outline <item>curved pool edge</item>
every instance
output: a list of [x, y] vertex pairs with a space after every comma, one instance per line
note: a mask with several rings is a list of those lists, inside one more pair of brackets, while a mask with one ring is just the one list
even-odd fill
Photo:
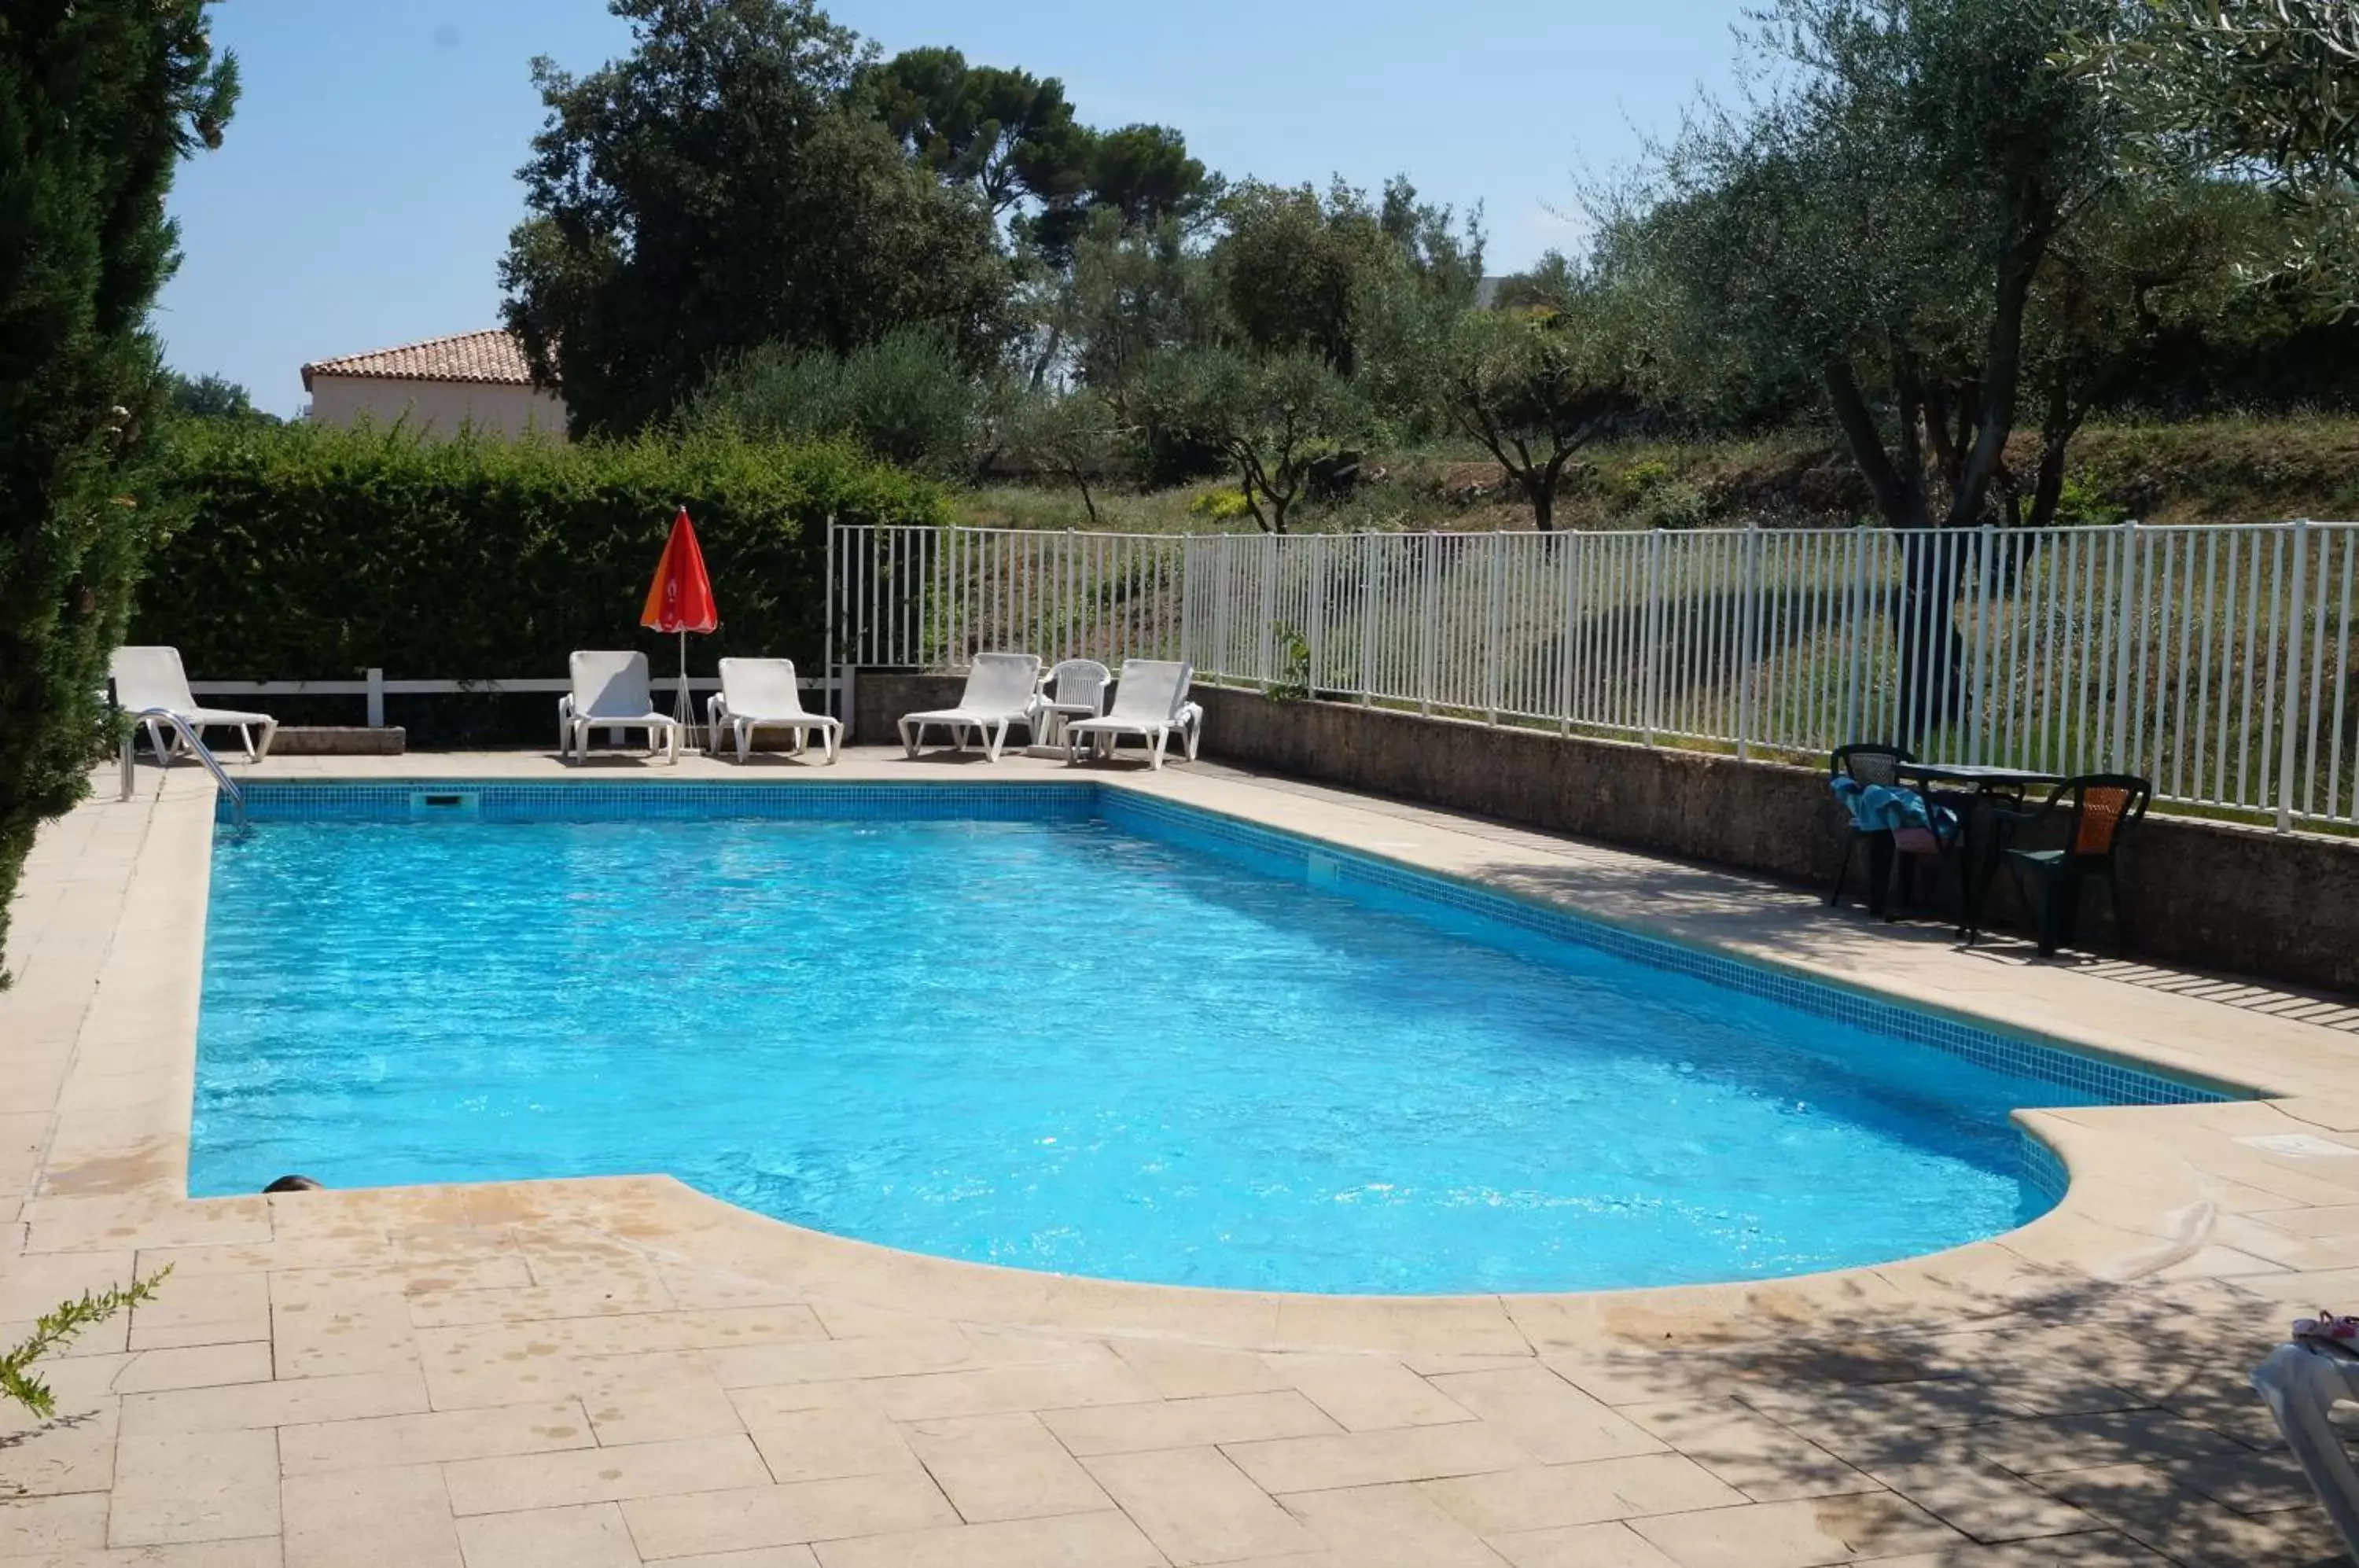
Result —
[[[1894, 1262], [1762, 1280], [1582, 1291], [1425, 1296], [1338, 1296], [1147, 1284], [1054, 1274], [937, 1257], [833, 1236], [761, 1214], [659, 1175], [340, 1190], [250, 1198], [184, 1199], [193, 1208], [223, 1215], [260, 1206], [281, 1238], [331, 1237], [429, 1215], [469, 1227], [554, 1225], [610, 1237], [658, 1265], [675, 1264], [731, 1276], [752, 1295], [776, 1292], [983, 1324], [1071, 1335], [1157, 1339], [1251, 1351], [1340, 1351], [1393, 1355], [1516, 1356], [1603, 1345], [1706, 1346], [1807, 1331], [1886, 1326], [1895, 1312], [1950, 1314], [1962, 1322], [2003, 1313], [2092, 1283], [2120, 1283], [2167, 1269], [2204, 1247], [2216, 1209], [2199, 1172], [2149, 1130], [2069, 1122], [2059, 1112], [2019, 1111], [2017, 1124], [2054, 1151], [2070, 1175], [2064, 1198], [2035, 1221], [1989, 1238]], [[2169, 1118], [2180, 1107], [2138, 1107], [2135, 1116]]]

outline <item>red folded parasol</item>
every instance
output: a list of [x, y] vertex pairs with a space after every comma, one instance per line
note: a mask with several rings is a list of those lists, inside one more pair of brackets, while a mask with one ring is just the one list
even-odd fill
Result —
[[688, 510], [679, 508], [643, 607], [642, 626], [679, 636], [680, 667], [675, 714], [693, 745], [695, 730], [693, 706], [690, 697], [686, 664], [686, 637], [689, 633], [708, 634], [718, 628], [717, 610], [712, 585]]

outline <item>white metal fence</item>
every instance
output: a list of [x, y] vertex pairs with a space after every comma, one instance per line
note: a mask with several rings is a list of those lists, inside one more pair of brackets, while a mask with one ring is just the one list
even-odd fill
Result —
[[1813, 755], [1853, 740], [1906, 740], [1926, 759], [2144, 775], [2165, 802], [2321, 823], [2354, 822], [2359, 706], [2347, 702], [2358, 525], [2299, 522], [2241, 527], [1944, 530], [1914, 534], [1877, 528], [1597, 533], [1166, 537], [958, 529], [838, 529], [830, 552], [831, 666], [955, 668], [984, 648], [1019, 648], [1049, 658], [1180, 657], [1209, 680], [1574, 733], [1775, 756]]

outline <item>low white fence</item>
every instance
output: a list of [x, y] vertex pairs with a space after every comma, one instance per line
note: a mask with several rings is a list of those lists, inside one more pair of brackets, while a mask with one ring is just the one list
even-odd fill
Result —
[[1787, 757], [1814, 755], [1854, 740], [1905, 740], [1927, 760], [2141, 774], [2174, 805], [2324, 824], [2354, 821], [2359, 706], [2347, 702], [2358, 524], [2297, 522], [2260, 526], [1896, 531], [1879, 528], [1530, 534], [1147, 536], [965, 529], [837, 528], [830, 541], [830, 667], [957, 668], [978, 649], [1012, 647], [1055, 658], [1185, 657], [1204, 679], [1565, 732]]
[[[376, 729], [385, 725], [386, 696], [544, 694], [553, 698], [570, 691], [572, 683], [566, 678], [502, 678], [468, 681], [443, 679], [386, 679], [381, 669], [369, 669], [361, 680], [190, 681], [190, 694], [201, 697], [272, 698], [324, 696], [364, 699], [365, 725]], [[799, 677], [797, 685], [806, 691], [833, 691], [842, 683], [836, 680]], [[651, 685], [657, 692], [678, 692], [681, 681], [676, 674], [652, 676]], [[685, 682], [691, 692], [709, 692], [720, 689], [718, 677], [690, 677]]]

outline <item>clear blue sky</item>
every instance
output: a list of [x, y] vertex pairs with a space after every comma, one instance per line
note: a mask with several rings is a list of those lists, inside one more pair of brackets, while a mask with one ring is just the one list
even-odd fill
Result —
[[[839, 0], [832, 13], [892, 51], [919, 44], [951, 44], [974, 60], [1061, 77], [1083, 122], [1102, 125], [1149, 121], [1180, 127], [1195, 154], [1226, 175], [1322, 182], [1334, 171], [1370, 188], [1405, 171], [1429, 198], [1485, 208], [1494, 272], [1526, 264], [1569, 233], [1549, 209], [1571, 206], [1578, 173], [1607, 173], [1638, 153], [1640, 133], [1670, 129], [1683, 103], [1729, 82], [1741, 0], [1460, 0], [1455, 5], [1385, 0], [1187, 0], [1162, 7], [1051, 0], [991, 6], [931, 0]], [[225, 0], [214, 10], [214, 38], [242, 59], [245, 95], [222, 150], [184, 165], [172, 198], [187, 259], [161, 299], [158, 321], [175, 369], [244, 382], [265, 408], [290, 414], [300, 405], [302, 362], [497, 324], [496, 263], [521, 206], [515, 173], [542, 117], [526, 64], [540, 52], [581, 71], [624, 51], [628, 34], [598, 0]]]

